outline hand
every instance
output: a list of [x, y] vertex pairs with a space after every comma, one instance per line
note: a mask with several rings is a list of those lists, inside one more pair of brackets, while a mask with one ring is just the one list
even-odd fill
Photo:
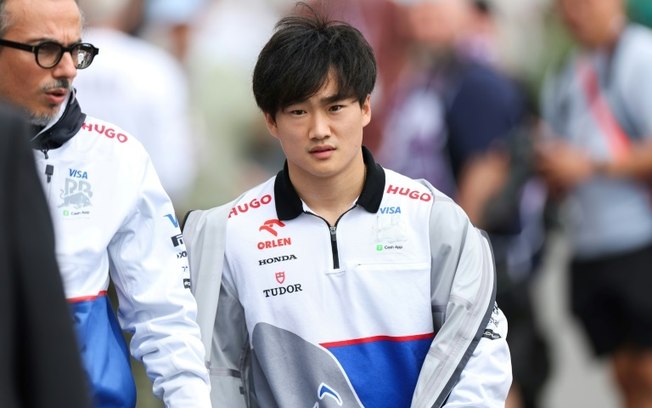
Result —
[[546, 182], [550, 191], [554, 195], [559, 194], [563, 194], [592, 177], [595, 171], [595, 166], [593, 161], [586, 152], [563, 141], [557, 140], [552, 141], [548, 140], [538, 144], [535, 149], [535, 167]]
[[460, 205], [466, 212], [473, 224], [481, 228], [485, 227], [483, 218], [484, 214], [484, 210], [488, 202], [502, 187], [506, 181], [509, 170], [509, 157], [506, 152], [494, 151], [490, 151], [469, 160], [463, 167], [459, 178], [458, 191], [456, 199]]

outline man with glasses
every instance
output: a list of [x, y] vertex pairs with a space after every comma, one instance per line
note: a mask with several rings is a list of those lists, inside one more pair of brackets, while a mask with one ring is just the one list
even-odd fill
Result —
[[[95, 407], [135, 407], [136, 391], [131, 373], [129, 357], [121, 329], [131, 333], [131, 355], [143, 362], [153, 385], [154, 394], [163, 400], [168, 407], [210, 407], [208, 375], [203, 362], [204, 354], [196, 322], [196, 304], [189, 290], [189, 274], [185, 248], [173, 207], [142, 145], [130, 134], [110, 123], [85, 115], [77, 102], [72, 84], [78, 69], [88, 68], [99, 51], [93, 45], [81, 42], [81, 15], [75, 0], [0, 0], [0, 96], [23, 109], [30, 116], [32, 126], [31, 141], [55, 227], [57, 256], [66, 294], [74, 316], [83, 363], [92, 386]], [[115, 285], [119, 302], [117, 320], [107, 296], [110, 278]]]

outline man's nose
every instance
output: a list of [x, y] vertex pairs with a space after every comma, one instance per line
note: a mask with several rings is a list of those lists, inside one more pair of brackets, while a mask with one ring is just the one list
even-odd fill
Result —
[[314, 138], [321, 139], [326, 137], [330, 135], [330, 123], [326, 114], [322, 112], [318, 112], [312, 115], [311, 128], [311, 137]]
[[73, 57], [70, 52], [64, 52], [59, 62], [56, 66], [52, 68], [53, 74], [56, 78], [65, 78], [71, 80], [76, 76], [77, 72], [76, 63]]

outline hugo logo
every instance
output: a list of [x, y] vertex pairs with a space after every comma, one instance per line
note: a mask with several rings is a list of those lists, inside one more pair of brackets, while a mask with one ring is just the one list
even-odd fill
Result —
[[271, 195], [267, 194], [258, 199], [256, 198], [251, 200], [249, 203], [239, 204], [231, 209], [229, 213], [229, 218], [246, 212], [251, 209], [255, 209], [268, 204], [272, 201]]
[[431, 194], [425, 192], [421, 192], [407, 188], [401, 187], [397, 187], [392, 185], [388, 185], [386, 192], [388, 194], [392, 194], [405, 196], [411, 199], [427, 202], [431, 201], [433, 198]]
[[114, 129], [110, 127], [103, 125], [95, 124], [84, 122], [82, 129], [89, 131], [93, 131], [102, 134], [108, 138], [117, 140], [121, 143], [124, 143], [128, 141], [127, 135], [118, 132]]

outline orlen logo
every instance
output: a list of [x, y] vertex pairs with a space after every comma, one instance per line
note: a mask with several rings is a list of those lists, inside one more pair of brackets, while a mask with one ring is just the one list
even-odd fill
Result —
[[277, 219], [271, 219], [266, 221], [265, 221], [263, 225], [259, 227], [259, 231], [266, 231], [270, 233], [275, 236], [279, 235], [278, 234], [274, 229], [275, 225], [282, 228], [286, 225], [281, 221]]
[[272, 201], [271, 195], [267, 194], [258, 199], [258, 198], [252, 199], [249, 203], [239, 204], [231, 209], [229, 213], [229, 218], [246, 212], [250, 209], [255, 209], [268, 204]]
[[411, 199], [427, 202], [431, 201], [433, 199], [432, 195], [426, 192], [421, 192], [414, 190], [410, 190], [409, 188], [397, 187], [390, 185], [387, 188], [386, 193], [389, 194], [403, 195]]
[[[292, 245], [291, 238], [280, 238], [271, 240], [267, 240], [258, 242], [257, 246], [259, 250], [274, 248]], [[285, 227], [284, 223], [277, 219], [271, 219], [264, 222], [262, 226], [259, 227], [259, 231], [264, 231], [276, 237], [278, 233], [276, 229]]]
[[116, 133], [116, 129], [106, 126], [107, 125], [92, 124], [85, 122], [84, 123], [81, 128], [88, 131], [94, 131], [100, 134], [102, 134], [108, 138], [113, 139], [117, 139], [120, 143], [124, 143], [128, 141], [128, 137], [122, 133]]

